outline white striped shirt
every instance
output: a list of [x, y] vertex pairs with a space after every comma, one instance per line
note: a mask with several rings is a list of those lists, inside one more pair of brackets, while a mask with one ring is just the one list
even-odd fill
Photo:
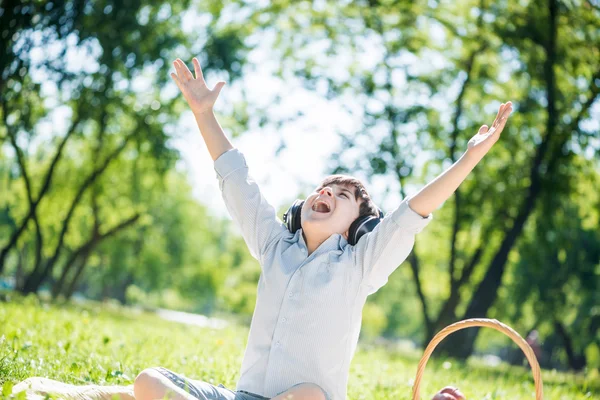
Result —
[[433, 214], [423, 217], [411, 209], [406, 199], [380, 222], [373, 231], [363, 236], [355, 246], [349, 245], [341, 234], [333, 234], [309, 256], [301, 229], [292, 235], [278, 217], [274, 208], [265, 199], [255, 181], [249, 176], [246, 161], [242, 153], [234, 148], [221, 155], [214, 163], [221, 192], [229, 213], [240, 229], [251, 254], [260, 262], [261, 270], [257, 291], [257, 298], [237, 388], [271, 398], [297, 384], [304, 382], [316, 383], [324, 389], [332, 400], [344, 400], [351, 361], [357, 346], [362, 318], [362, 309], [368, 296], [387, 283], [389, 275], [406, 259], [413, 247], [415, 235], [431, 221]]

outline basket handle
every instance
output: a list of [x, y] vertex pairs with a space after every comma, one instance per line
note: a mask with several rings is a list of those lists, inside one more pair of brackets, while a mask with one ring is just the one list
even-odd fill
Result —
[[482, 319], [476, 318], [474, 319], [469, 319], [457, 322], [448, 326], [436, 334], [427, 347], [419, 363], [416, 378], [413, 387], [413, 391], [412, 400], [419, 400], [420, 396], [419, 392], [421, 380], [426, 365], [429, 358], [438, 344], [447, 336], [456, 331], [471, 327], [488, 327], [499, 331], [510, 337], [521, 349], [524, 353], [531, 367], [533, 372], [536, 394], [536, 400], [543, 400], [543, 386], [539, 364], [532, 349], [526, 341], [514, 330], [508, 326], [494, 319]]

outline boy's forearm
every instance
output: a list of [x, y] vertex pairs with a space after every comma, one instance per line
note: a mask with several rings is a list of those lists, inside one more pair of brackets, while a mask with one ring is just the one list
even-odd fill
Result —
[[223, 131], [216, 118], [213, 111], [212, 110], [201, 113], [194, 113], [198, 126], [211, 156], [214, 162], [220, 155], [233, 148], [233, 146]]
[[416, 212], [424, 217], [428, 215], [432, 212], [454, 193], [459, 186], [482, 158], [471, 156], [466, 152], [455, 163], [440, 175], [428, 184], [409, 200], [410, 207]]

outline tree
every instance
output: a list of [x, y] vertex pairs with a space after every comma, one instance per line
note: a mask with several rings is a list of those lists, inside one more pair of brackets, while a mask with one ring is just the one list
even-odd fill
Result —
[[[417, 296], [421, 302], [426, 330], [425, 341], [445, 325], [458, 319], [486, 316], [495, 303], [510, 259], [529, 220], [545, 196], [567, 196], [568, 189], [556, 184], [558, 168], [568, 162], [571, 154], [598, 150], [589, 139], [598, 133], [588, 122], [599, 92], [600, 10], [591, 2], [585, 2], [583, 8], [551, 0], [524, 4], [469, 1], [455, 3], [368, 2], [339, 5], [327, 3], [311, 8], [308, 2], [279, 2], [260, 9], [253, 9], [248, 20], [257, 24], [256, 30], [277, 26], [275, 44], [282, 55], [280, 77], [300, 77], [307, 88], [317, 90], [329, 99], [340, 100], [351, 115], [357, 112], [364, 120], [354, 133], [341, 133], [342, 149], [332, 158], [331, 172], [389, 176], [404, 198], [417, 182], [421, 185], [454, 160], [466, 147], [466, 142], [485, 120], [482, 115], [491, 114], [489, 103], [512, 100], [517, 110], [501, 140], [501, 147], [488, 155], [445, 207], [450, 209], [447, 258], [435, 257], [436, 262], [444, 262], [449, 291], [441, 296], [428, 293], [423, 275], [432, 277], [441, 272], [439, 268], [423, 265], [422, 258], [433, 259], [417, 244], [408, 261], [413, 272]], [[478, 329], [458, 332], [444, 342], [440, 349], [456, 357], [465, 357], [472, 353]], [[424, 153], [431, 159], [422, 171], [418, 170], [418, 159]], [[322, 52], [307, 51], [318, 44]], [[378, 50], [364, 56], [372, 47]]]
[[[570, 369], [579, 370], [587, 365], [586, 350], [594, 346], [600, 351], [600, 309], [598, 311], [600, 278], [597, 268], [600, 263], [600, 232], [597, 228], [600, 207], [600, 199], [593, 189], [600, 184], [600, 176], [594, 162], [572, 154], [569, 162], [573, 167], [559, 169], [560, 182], [569, 182], [570, 194], [562, 197], [545, 196], [533, 217], [535, 227], [526, 232], [519, 246], [519, 261], [513, 266], [515, 277], [507, 287], [508, 293], [501, 303], [526, 304], [526, 307], [514, 307], [511, 317], [515, 320], [519, 320], [530, 329], [535, 329], [546, 334], [546, 340], [556, 341], [562, 345], [551, 349], [550, 359], [556, 359], [563, 354]], [[530, 308], [535, 318], [528, 318], [524, 308]], [[554, 367], [549, 360], [549, 367]]]
[[[163, 174], [173, 167], [178, 155], [169, 143], [169, 125], [174, 123], [182, 105], [180, 99], [166, 96], [162, 90], [169, 78], [164, 66], [178, 55], [185, 58], [195, 48], [181, 29], [181, 15], [190, 2], [167, 3], [162, 1], [145, 2], [129, 1], [119, 3], [73, 0], [37, 3], [8, 1], [1, 5], [0, 21], [3, 49], [0, 59], [0, 114], [4, 123], [0, 129], [0, 143], [9, 143], [14, 155], [6, 158], [8, 169], [19, 173], [8, 180], [7, 196], [20, 198], [24, 203], [3, 200], [12, 229], [8, 230], [7, 241], [0, 242], [0, 275], [7, 265], [9, 253], [19, 248], [30, 249], [35, 242], [35, 256], [24, 269], [27, 273], [20, 288], [24, 292], [36, 292], [45, 281], [50, 280], [62, 261], [67, 261], [54, 291], [59, 293], [73, 267], [80, 272], [89, 256], [101, 240], [135, 224], [145, 207], [133, 194], [124, 191], [115, 201], [130, 205], [113, 213], [122, 219], [109, 218], [110, 181], [123, 172], [110, 168], [118, 163], [125, 168], [133, 168], [134, 162], [119, 163], [121, 159], [149, 158], [144, 169], [138, 169], [136, 179], [146, 179], [154, 174]], [[235, 55], [244, 45], [229, 32], [209, 26], [213, 34], [203, 45], [210, 62], [206, 69], [222, 68], [231, 71], [232, 78], [236, 79], [236, 68], [243, 60]], [[55, 117], [59, 107], [68, 110], [69, 122], [64, 132], [50, 131], [47, 118]], [[218, 16], [220, 9], [217, 2], [206, 1], [202, 3]], [[83, 67], [78, 69], [71, 66], [75, 57], [84, 57]], [[141, 90], [135, 87], [145, 80], [149, 83]], [[58, 47], [58, 52], [43, 51]], [[84, 207], [86, 197], [91, 207]], [[123, 196], [134, 197], [132, 202]], [[40, 213], [47, 208], [51, 213]]]

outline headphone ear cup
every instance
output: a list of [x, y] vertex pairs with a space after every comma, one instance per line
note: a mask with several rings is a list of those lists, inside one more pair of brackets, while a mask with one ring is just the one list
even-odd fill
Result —
[[293, 233], [294, 233], [298, 230], [301, 229], [301, 213], [302, 207], [304, 203], [304, 200], [297, 200], [297, 205], [293, 212], [294, 229]]
[[369, 218], [369, 216], [362, 216], [353, 221], [349, 228], [348, 235], [348, 243], [351, 245], [355, 245], [358, 241], [357, 235], [357, 231], [360, 226], [365, 220]]
[[283, 216], [283, 220], [286, 226], [291, 233], [295, 233], [299, 229], [301, 228], [301, 210], [305, 200], [296, 199], [290, 207]]
[[360, 217], [355, 220], [351, 225], [349, 229], [348, 239], [348, 243], [355, 246], [363, 235], [372, 231], [381, 221], [384, 217], [383, 211], [380, 209], [378, 209], [379, 213], [379, 217], [377, 217], [370, 215]]

